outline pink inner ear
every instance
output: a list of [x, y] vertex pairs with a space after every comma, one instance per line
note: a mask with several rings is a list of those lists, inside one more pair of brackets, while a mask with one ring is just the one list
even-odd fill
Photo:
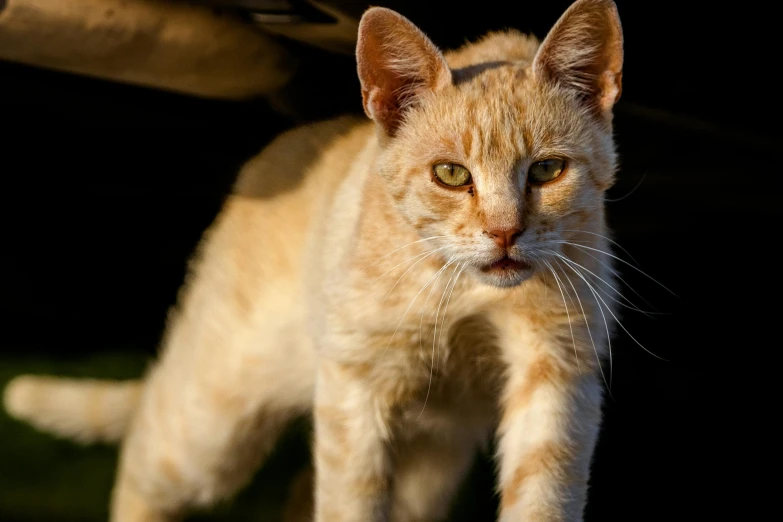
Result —
[[620, 98], [622, 91], [622, 72], [616, 73], [610, 70], [608, 70], [603, 73], [601, 81], [602, 86], [601, 91], [603, 94], [600, 99], [599, 105], [602, 110], [609, 110], [615, 105]]
[[383, 121], [390, 122], [396, 119], [400, 108], [393, 102], [395, 101], [384, 94], [389, 92], [377, 87], [368, 92], [363, 91], [363, 97], [365, 110], [369, 117], [376, 121]]
[[366, 114], [383, 127], [387, 134], [392, 135], [400, 125], [407, 109], [416, 103], [421, 95], [428, 90], [433, 91], [450, 82], [450, 72], [441, 53], [423, 33], [409, 21], [393, 11], [383, 8], [372, 8], [366, 12], [360, 23], [357, 47], [357, 64]]

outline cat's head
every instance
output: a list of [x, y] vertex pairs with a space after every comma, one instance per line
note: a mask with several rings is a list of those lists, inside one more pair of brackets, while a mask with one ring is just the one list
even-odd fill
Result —
[[399, 14], [384, 8], [368, 9], [360, 23], [357, 57], [365, 112], [377, 123], [382, 150], [376, 167], [402, 215], [424, 239], [429, 237], [443, 259], [461, 264], [480, 281], [497, 286], [516, 286], [542, 267], [563, 242], [585, 232], [596, 233], [603, 229], [603, 194], [613, 184], [616, 162], [612, 133], [612, 108], [621, 93], [622, 31], [613, 0], [578, 0], [567, 10], [542, 43], [515, 32], [491, 34], [483, 40], [444, 56], [418, 28]]

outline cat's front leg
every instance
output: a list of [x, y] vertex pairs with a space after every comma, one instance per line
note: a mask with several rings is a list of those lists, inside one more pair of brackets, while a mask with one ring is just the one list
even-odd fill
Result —
[[[508, 379], [502, 405], [503, 415], [499, 430], [499, 442], [501, 507], [500, 522], [581, 522], [586, 501], [590, 462], [600, 425], [602, 389], [597, 367], [584, 357], [576, 365], [570, 336], [550, 336], [541, 331], [534, 333], [525, 328], [518, 328], [515, 335], [509, 337], [504, 348], [508, 362]], [[586, 336], [574, 326], [577, 342]]]
[[387, 445], [389, 429], [390, 408], [385, 407], [384, 401], [369, 390], [361, 376], [365, 369], [362, 365], [326, 361], [321, 364], [318, 374], [314, 415], [315, 421], [315, 443], [314, 458], [316, 470], [315, 505], [315, 522], [381, 522], [388, 520], [391, 465]]

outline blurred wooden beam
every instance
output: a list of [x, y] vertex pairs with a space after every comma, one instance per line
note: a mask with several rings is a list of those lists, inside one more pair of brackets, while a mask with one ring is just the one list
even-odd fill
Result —
[[107, 79], [205, 97], [240, 99], [269, 93], [281, 87], [293, 73], [294, 61], [285, 48], [252, 24], [231, 15], [218, 13], [206, 7], [163, 0], [0, 0], [0, 59]]
[[[359, 21], [342, 11], [317, 0], [309, 0], [305, 2], [299, 2], [300, 10], [287, 13], [276, 13], [267, 11], [250, 9], [250, 13], [254, 21], [265, 30], [273, 34], [277, 34], [337, 53], [351, 55], [355, 53], [356, 41]], [[250, 4], [261, 5], [266, 2], [260, 0], [256, 2], [244, 2]]]

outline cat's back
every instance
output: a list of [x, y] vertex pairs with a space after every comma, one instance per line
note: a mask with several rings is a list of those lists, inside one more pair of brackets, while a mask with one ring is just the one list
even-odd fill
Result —
[[324, 181], [339, 182], [339, 178], [353, 161], [372, 131], [372, 125], [367, 121], [350, 115], [302, 126], [285, 132], [272, 141], [264, 150], [247, 162], [240, 173], [234, 188], [233, 196], [271, 201], [278, 197], [283, 198], [302, 192], [314, 185], [319, 185]]
[[301, 286], [305, 250], [314, 224], [318, 223], [357, 155], [372, 134], [372, 127], [353, 117], [343, 117], [293, 129], [282, 134], [243, 166], [233, 190], [215, 222], [206, 234], [194, 261], [198, 267], [198, 275], [187, 288], [183, 301], [194, 317], [199, 317], [197, 310], [211, 307], [216, 295], [225, 296], [224, 304], [230, 316], [251, 324], [268, 313], [265, 307], [270, 303], [263, 296], [276, 295], [276, 308], [284, 308], [283, 299], [297, 303], [302, 297]]

